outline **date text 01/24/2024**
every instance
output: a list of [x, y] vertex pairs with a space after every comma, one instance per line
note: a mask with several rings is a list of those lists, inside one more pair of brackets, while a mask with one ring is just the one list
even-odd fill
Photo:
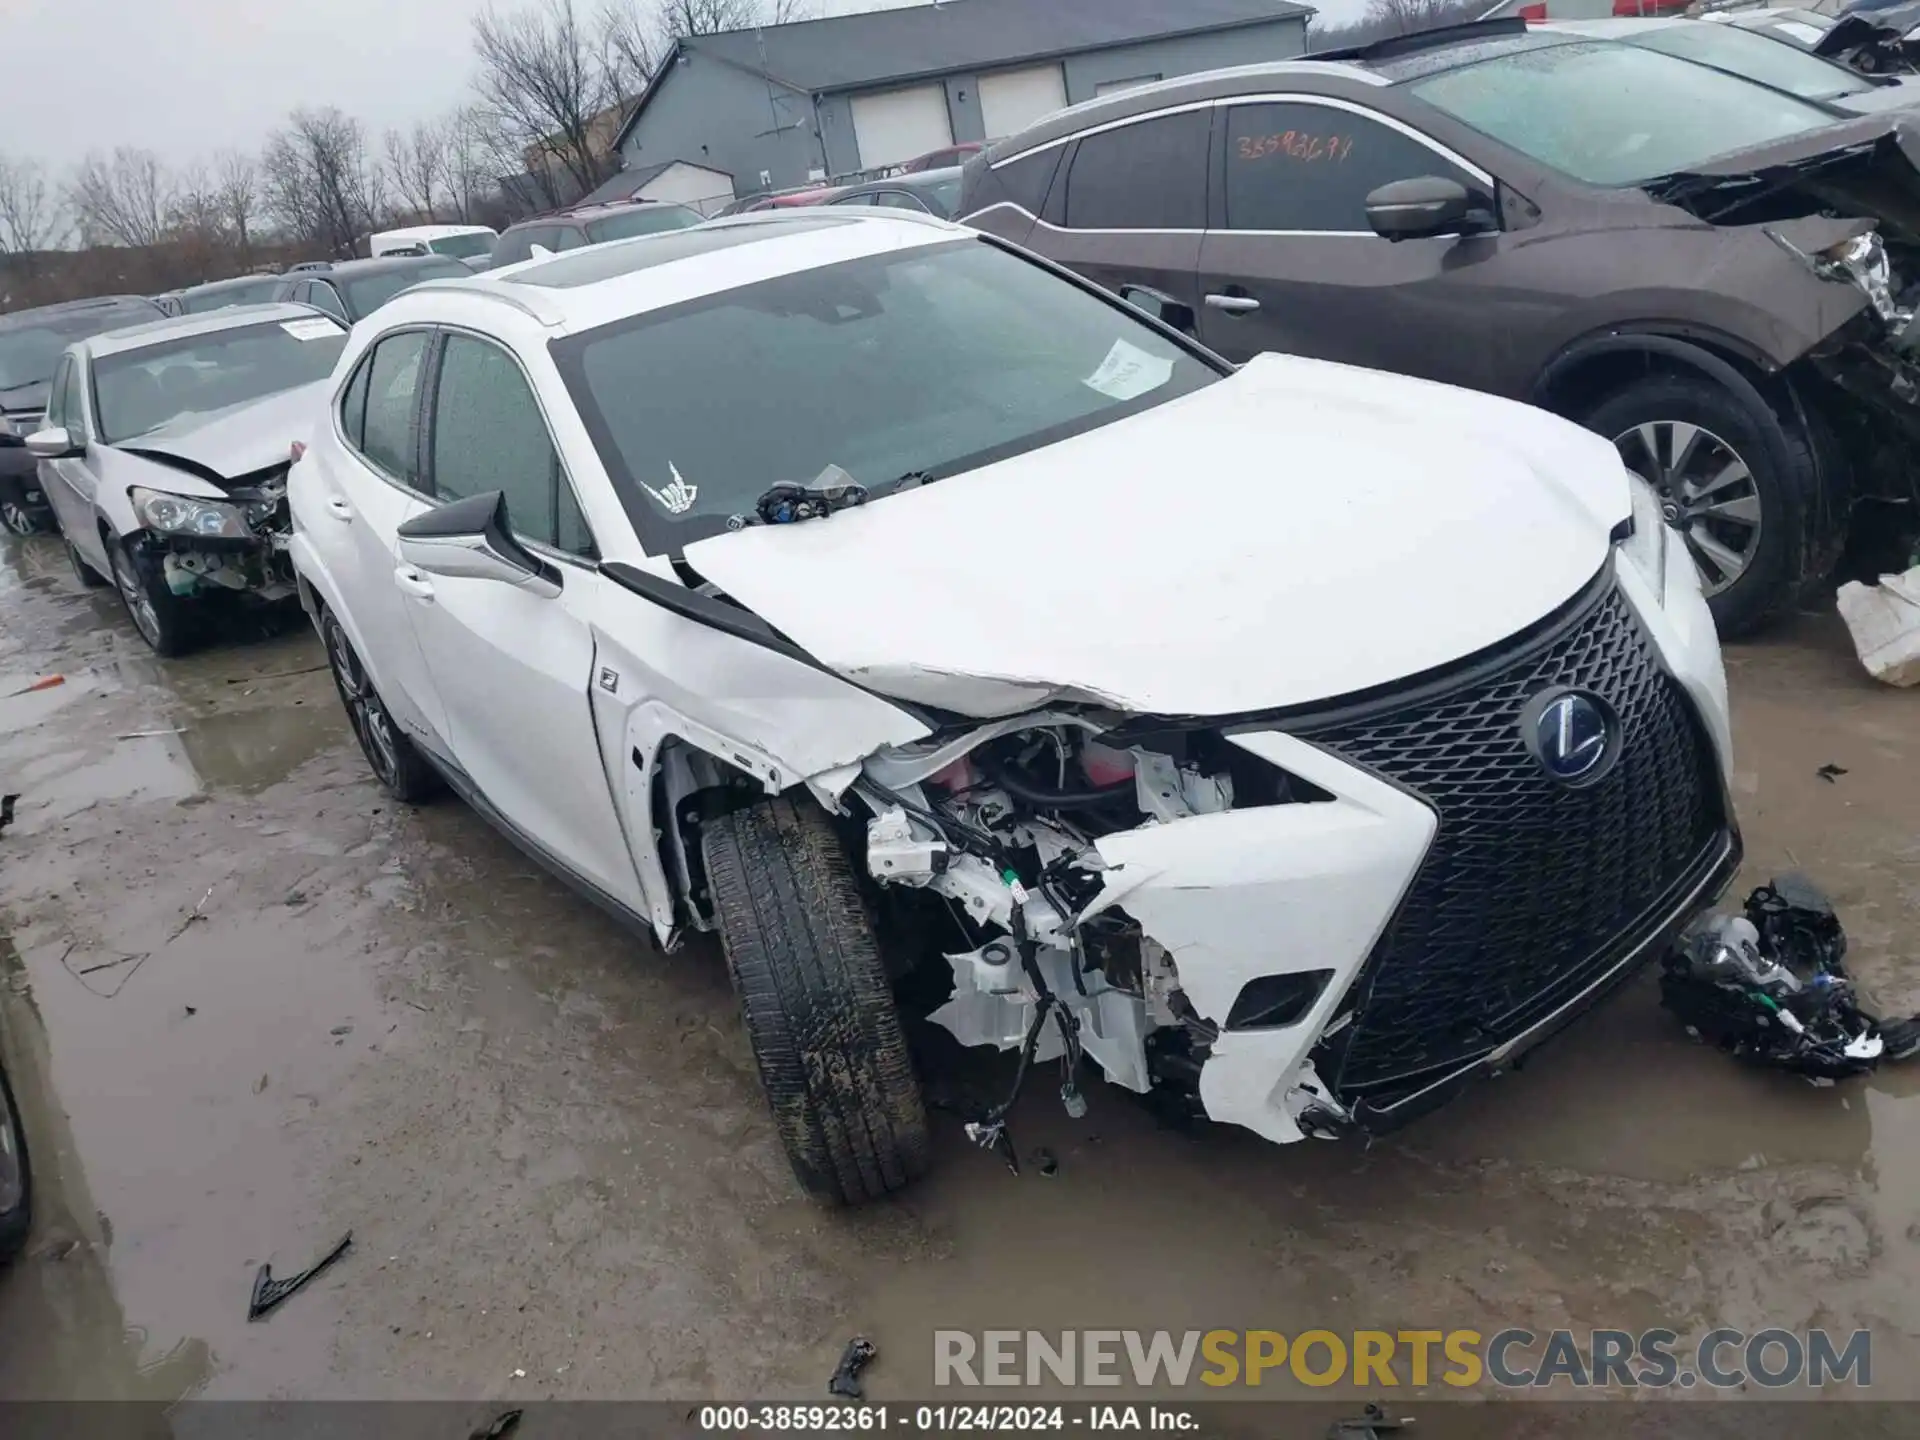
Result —
[[1184, 1432], [1198, 1429], [1199, 1420], [1189, 1409], [1168, 1405], [1094, 1404], [1063, 1405], [1002, 1405], [980, 1404], [903, 1405], [863, 1404], [842, 1406], [814, 1405], [721, 1405], [700, 1407], [698, 1422], [702, 1432], [718, 1434], [762, 1434], [808, 1432], [877, 1432], [893, 1430], [929, 1434], [946, 1434], [1025, 1431], [1143, 1431]]

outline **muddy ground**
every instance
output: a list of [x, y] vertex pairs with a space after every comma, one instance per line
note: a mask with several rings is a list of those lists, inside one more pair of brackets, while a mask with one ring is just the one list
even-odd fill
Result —
[[[1920, 1067], [1828, 1090], [1742, 1070], [1685, 1040], [1645, 978], [1528, 1064], [1390, 1140], [1274, 1148], [1238, 1131], [1175, 1132], [1095, 1081], [1090, 1116], [1075, 1123], [1036, 1085], [1015, 1121], [1020, 1145], [1054, 1149], [1060, 1173], [1014, 1178], [939, 1115], [937, 1171], [898, 1203], [851, 1215], [824, 1213], [798, 1196], [770, 1129], [723, 969], [704, 945], [663, 957], [581, 904], [451, 800], [409, 812], [384, 800], [352, 745], [315, 643], [301, 624], [163, 664], [148, 656], [107, 591], [82, 591], [53, 542], [6, 540], [0, 551], [0, 695], [57, 672], [63, 686], [0, 701], [0, 787], [23, 796], [0, 845], [0, 952], [7, 1060], [27, 1114], [41, 1206], [29, 1254], [0, 1280], [0, 1397], [815, 1397], [848, 1335], [879, 1341], [869, 1392], [881, 1399], [929, 1394], [934, 1327], [1332, 1328], [1871, 1327], [1878, 1394], [1920, 1399]], [[1748, 865], [1737, 893], [1783, 866], [1806, 868], [1837, 896], [1865, 984], [1889, 1010], [1920, 1008], [1920, 695], [1878, 689], [1862, 675], [1832, 614], [1816, 614], [1730, 656]], [[350, 1256], [261, 1325], [244, 1319], [256, 1265], [297, 1270], [351, 1229]]]

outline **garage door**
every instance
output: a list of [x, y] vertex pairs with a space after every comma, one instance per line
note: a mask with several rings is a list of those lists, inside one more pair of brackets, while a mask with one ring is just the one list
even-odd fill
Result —
[[978, 83], [983, 125], [987, 137], [995, 139], [1015, 135], [1043, 116], [1065, 107], [1067, 102], [1062, 69], [1056, 64], [980, 75]]
[[853, 97], [852, 104], [853, 123], [862, 167], [869, 169], [901, 163], [952, 143], [945, 91], [939, 84]]

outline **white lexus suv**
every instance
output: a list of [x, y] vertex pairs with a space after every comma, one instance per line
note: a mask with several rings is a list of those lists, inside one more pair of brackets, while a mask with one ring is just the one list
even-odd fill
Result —
[[780, 1136], [807, 1191], [851, 1203], [898, 1189], [928, 1164], [927, 1123], [901, 1010], [1020, 1057], [1006, 1099], [978, 1107], [969, 1136], [1012, 1153], [1005, 1118], [1022, 1082], [1049, 1060], [1070, 1112], [1089, 1058], [1108, 1082], [1283, 1141], [1386, 1128], [1521, 1054], [1661, 949], [1730, 879], [1740, 844], [1727, 796], [1728, 714], [1719, 647], [1689, 559], [1608, 443], [1540, 411], [1459, 389], [1274, 354], [1236, 369], [1099, 290], [995, 238], [905, 213], [795, 212], [722, 221], [415, 288], [355, 328], [290, 483], [295, 567], [367, 758], [388, 790], [413, 801], [444, 783], [584, 893], [670, 948], [691, 931], [718, 932]]

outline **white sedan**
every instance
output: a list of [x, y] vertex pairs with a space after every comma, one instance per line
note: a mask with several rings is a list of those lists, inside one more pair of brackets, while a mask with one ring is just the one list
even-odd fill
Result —
[[990, 236], [907, 215], [792, 211], [613, 244], [409, 291], [354, 331], [291, 487], [294, 565], [369, 762], [389, 791], [416, 801], [444, 781], [532, 854], [661, 945], [717, 930], [781, 1137], [804, 1188], [834, 1203], [882, 1196], [928, 1164], [927, 1124], [901, 1012], [1020, 1056], [1012, 1092], [968, 1123], [979, 1144], [1001, 1148], [1018, 1086], [1055, 1058], [1062, 1103], [1079, 1113], [1083, 1067], [1281, 1142], [1385, 1128], [1511, 1060], [1658, 952], [1727, 883], [1741, 848], [1725, 791], [1729, 728], [1719, 646], [1690, 561], [1608, 443], [1538, 410], [1439, 385], [1271, 354], [1237, 370], [1110, 296]]

